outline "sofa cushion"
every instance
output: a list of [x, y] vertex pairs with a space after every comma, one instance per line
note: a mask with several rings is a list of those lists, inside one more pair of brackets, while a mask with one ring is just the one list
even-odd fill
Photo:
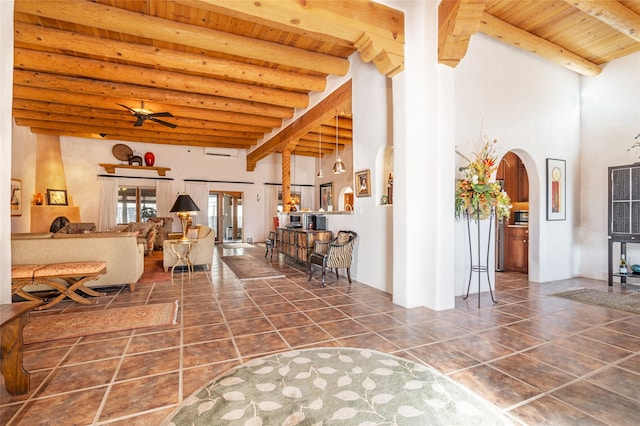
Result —
[[66, 234], [82, 234], [86, 232], [93, 232], [97, 229], [94, 223], [68, 223], [58, 230], [57, 233]]
[[144, 222], [132, 222], [134, 223], [130, 223], [127, 229], [127, 232], [138, 232], [140, 237], [144, 237], [146, 238], [150, 230], [154, 227], [154, 223]]

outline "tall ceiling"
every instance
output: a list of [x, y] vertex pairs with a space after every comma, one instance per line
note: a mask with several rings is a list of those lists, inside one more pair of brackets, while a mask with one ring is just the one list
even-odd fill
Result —
[[[336, 146], [336, 132], [340, 146], [351, 143], [350, 86], [348, 96], [335, 96], [301, 125], [280, 129], [295, 111], [308, 108], [310, 93], [326, 91], [328, 76], [345, 76], [349, 69], [349, 57], [357, 50], [363, 60], [373, 62], [381, 73], [392, 76], [403, 70], [403, 14], [370, 1], [354, 0], [349, 1], [233, 0], [95, 0], [15, 0], [14, 118], [18, 125], [27, 126], [35, 133], [194, 146], [251, 149], [268, 134], [280, 131], [282, 135], [248, 159], [251, 166], [269, 154], [287, 149], [293, 154], [315, 156], [332, 152]], [[146, 109], [155, 113], [170, 112], [134, 125], [138, 120], [128, 108], [140, 108], [142, 100]], [[164, 125], [156, 120], [174, 124], [175, 128]]]
[[[337, 134], [340, 147], [352, 143], [350, 84], [342, 87], [308, 112], [310, 93], [326, 91], [328, 76], [345, 76], [349, 69], [349, 57], [356, 51], [364, 61], [373, 63], [382, 74], [392, 77], [404, 69], [404, 17], [401, 12], [367, 0], [94, 0], [15, 0], [14, 116], [17, 125], [29, 127], [33, 133], [76, 136], [101, 140], [122, 140], [164, 144], [247, 149], [247, 169], [252, 171], [258, 161], [274, 152], [288, 151], [295, 155], [319, 156], [333, 152]], [[439, 62], [454, 67], [464, 58], [471, 35], [480, 32], [536, 54], [584, 75], [596, 76], [607, 62], [640, 50], [640, 0], [443, 0], [439, 6]], [[177, 125], [175, 129], [147, 119], [141, 126], [134, 126], [137, 120], [126, 107], [137, 108], [143, 100], [147, 110], [172, 114], [156, 118]], [[285, 126], [296, 112], [307, 112], [293, 123]]]

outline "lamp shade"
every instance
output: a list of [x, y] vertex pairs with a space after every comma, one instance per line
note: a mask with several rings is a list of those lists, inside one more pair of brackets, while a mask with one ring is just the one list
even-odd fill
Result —
[[340, 158], [340, 157], [338, 154], [336, 161], [333, 166], [333, 172], [334, 174], [338, 174], [342, 173], [346, 171], [344, 164]]
[[194, 212], [201, 211], [192, 199], [188, 194], [180, 194], [177, 198], [173, 206], [169, 212]]

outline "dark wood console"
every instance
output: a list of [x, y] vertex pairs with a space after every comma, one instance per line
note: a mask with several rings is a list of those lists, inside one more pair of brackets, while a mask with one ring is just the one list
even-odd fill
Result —
[[327, 241], [332, 239], [332, 231], [311, 230], [307, 230], [291, 228], [278, 228], [277, 242], [278, 248], [278, 252], [284, 254], [285, 256], [301, 262], [306, 263], [309, 255], [313, 251], [314, 241]]

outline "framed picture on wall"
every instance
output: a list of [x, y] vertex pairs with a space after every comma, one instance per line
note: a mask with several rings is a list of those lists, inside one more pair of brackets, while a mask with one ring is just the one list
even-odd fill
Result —
[[59, 205], [66, 206], [68, 205], [67, 194], [67, 190], [47, 189], [47, 201], [48, 205]]
[[322, 210], [329, 211], [333, 210], [332, 198], [333, 184], [331, 181], [330, 183], [320, 184], [320, 207]]
[[371, 185], [370, 178], [370, 169], [359, 171], [355, 173], [355, 177], [356, 195], [358, 197], [367, 197], [371, 196], [370, 185]]
[[11, 212], [11, 216], [22, 216], [22, 209], [21, 186], [21, 180], [12, 178], [11, 181], [10, 207]]
[[552, 159], [548, 158], [546, 161], [547, 177], [547, 221], [566, 220], [566, 187], [567, 183], [566, 174], [566, 160]]

